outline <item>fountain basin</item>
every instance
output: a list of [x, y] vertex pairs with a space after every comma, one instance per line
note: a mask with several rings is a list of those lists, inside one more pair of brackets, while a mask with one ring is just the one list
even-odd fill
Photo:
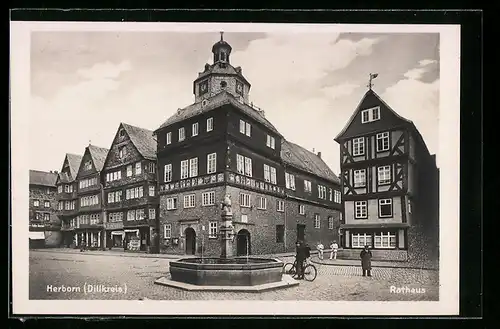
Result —
[[171, 280], [201, 286], [252, 286], [278, 282], [282, 281], [282, 272], [283, 262], [277, 259], [273, 259], [250, 257], [236, 257], [227, 259], [221, 258], [188, 258], [170, 262], [170, 270]]

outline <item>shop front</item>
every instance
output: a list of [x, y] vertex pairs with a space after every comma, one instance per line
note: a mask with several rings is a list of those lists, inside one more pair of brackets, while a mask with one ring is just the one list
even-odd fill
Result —
[[148, 247], [150, 243], [150, 231], [149, 226], [141, 227], [127, 228], [124, 229], [124, 240], [125, 250], [132, 251], [147, 251]]
[[29, 248], [32, 249], [44, 248], [45, 246], [45, 233], [42, 231], [29, 231]]
[[123, 227], [123, 222], [111, 222], [105, 223], [106, 235], [106, 249], [122, 249], [126, 246], [124, 245], [125, 233]]

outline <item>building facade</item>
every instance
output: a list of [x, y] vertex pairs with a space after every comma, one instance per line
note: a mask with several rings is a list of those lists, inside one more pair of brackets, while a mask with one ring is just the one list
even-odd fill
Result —
[[77, 247], [85, 246], [92, 249], [104, 248], [105, 242], [104, 218], [106, 218], [105, 209], [103, 205], [103, 197], [102, 170], [109, 149], [90, 145], [85, 149], [76, 178], [77, 184], [78, 210], [78, 214], [75, 221], [76, 226], [73, 232], [74, 242]]
[[77, 217], [79, 206], [79, 201], [77, 193], [78, 189], [78, 185], [76, 178], [81, 163], [82, 157], [81, 155], [71, 154], [66, 154], [63, 163], [61, 171], [58, 173], [56, 182], [57, 192], [56, 196], [57, 204], [57, 213], [61, 222], [62, 242], [62, 246], [67, 247], [75, 247], [74, 231], [77, 226]]
[[335, 139], [340, 145], [341, 177], [342, 184], [343, 214], [341, 227], [343, 234], [343, 245], [346, 256], [359, 257], [359, 249], [368, 244], [373, 250], [373, 259], [406, 260], [418, 263], [438, 262], [438, 210], [439, 172], [436, 166], [435, 156], [430, 154], [422, 137], [412, 122], [400, 116], [383, 101], [371, 88], [365, 95], [345, 127]]
[[313, 246], [321, 240], [325, 245], [337, 238], [340, 209], [340, 182], [320, 156], [286, 140], [266, 118], [264, 112], [247, 101], [250, 85], [243, 75], [241, 67], [234, 67], [230, 64], [231, 46], [222, 39], [212, 47], [213, 63], [207, 64], [194, 83], [195, 102], [184, 109], [180, 109], [156, 130], [158, 173], [160, 200], [159, 208], [161, 247], [164, 252], [220, 256], [219, 226], [221, 218], [221, 203], [226, 195], [230, 195], [232, 201], [235, 255], [262, 254], [294, 251], [296, 240], [304, 240]]
[[106, 158], [103, 169], [104, 201], [106, 212], [104, 226], [106, 233], [105, 244], [107, 248], [123, 248], [127, 250], [137, 250], [146, 251], [151, 245], [151, 238], [158, 227], [157, 217], [158, 211], [158, 200], [156, 170], [156, 141], [153, 137], [153, 131], [121, 123], [116, 134]]
[[61, 224], [56, 212], [57, 207], [56, 194], [56, 186], [57, 172], [48, 172], [33, 170], [29, 170], [29, 242], [30, 248], [57, 247], [61, 244], [62, 238], [60, 230]]

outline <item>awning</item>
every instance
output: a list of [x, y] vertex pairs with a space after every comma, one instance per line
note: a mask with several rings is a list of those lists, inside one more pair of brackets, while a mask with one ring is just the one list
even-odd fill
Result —
[[44, 232], [40, 231], [30, 231], [29, 234], [29, 239], [32, 240], [43, 240], [45, 239], [45, 235]]
[[124, 231], [113, 231], [112, 230], [111, 235], [123, 235], [124, 233]]

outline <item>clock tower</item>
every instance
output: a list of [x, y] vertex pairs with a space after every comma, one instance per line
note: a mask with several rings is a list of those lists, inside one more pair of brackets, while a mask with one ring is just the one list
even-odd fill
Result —
[[220, 40], [212, 46], [213, 60], [212, 64], [205, 64], [204, 71], [199, 74], [193, 85], [193, 92], [195, 95], [195, 104], [225, 91], [231, 94], [236, 98], [244, 102], [248, 102], [248, 96], [251, 85], [243, 76], [241, 67], [233, 67], [230, 62], [232, 48], [223, 38], [223, 32], [221, 32]]

